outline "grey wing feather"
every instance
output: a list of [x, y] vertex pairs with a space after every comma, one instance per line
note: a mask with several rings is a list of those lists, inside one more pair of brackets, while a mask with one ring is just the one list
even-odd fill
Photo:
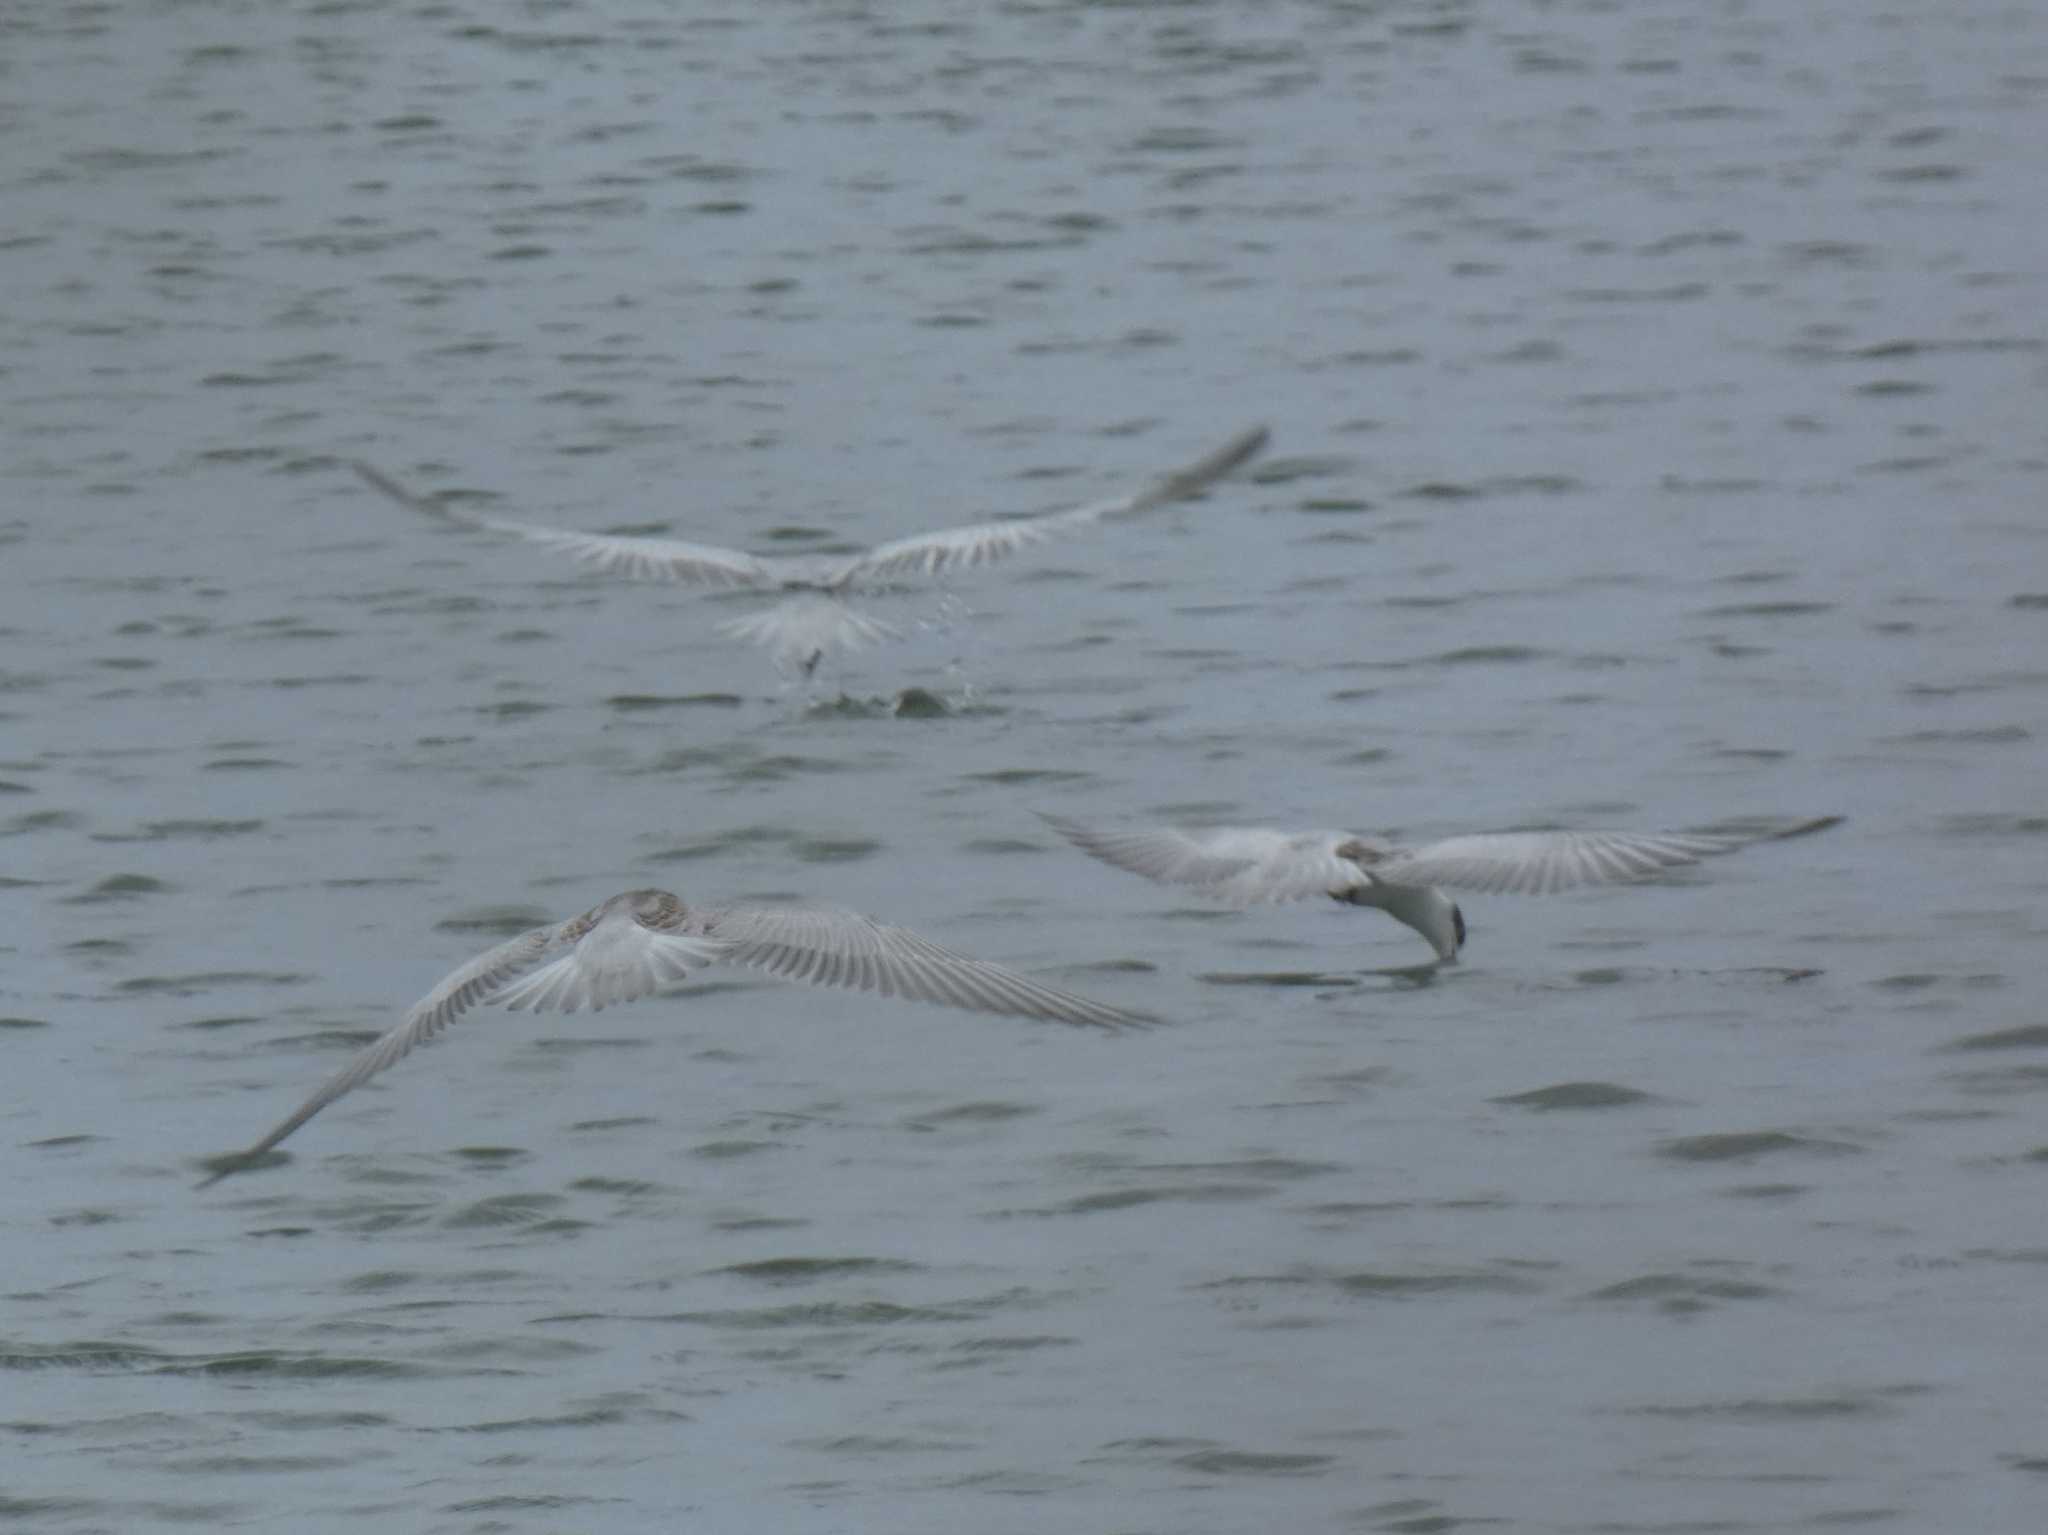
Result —
[[230, 1158], [206, 1181], [210, 1184], [242, 1168], [281, 1143], [320, 1111], [409, 1054], [417, 1046], [435, 1037], [459, 1016], [494, 997], [505, 986], [533, 968], [560, 944], [561, 927], [553, 925], [534, 929], [472, 959], [448, 975], [408, 1011], [399, 1024], [365, 1048], [289, 1116], [255, 1144]]
[[1150, 1018], [1067, 993], [996, 964], [961, 955], [908, 930], [886, 925], [852, 912], [799, 908], [733, 907], [699, 915], [698, 930], [721, 945], [720, 958], [802, 984], [858, 990], [972, 1010], [1114, 1029], [1149, 1024]]
[[609, 574], [722, 588], [778, 587], [788, 576], [776, 563], [740, 551], [669, 538], [602, 535], [498, 519], [458, 510], [414, 494], [366, 462], [354, 463], [357, 474], [379, 492], [414, 511], [521, 538], [567, 554], [595, 570]]
[[1449, 838], [1416, 849], [1397, 852], [1368, 867], [1372, 876], [1380, 882], [1405, 886], [1440, 886], [1481, 893], [1542, 894], [1585, 885], [1627, 881], [1738, 849], [1754, 838], [1668, 833], [1649, 834], [1603, 831], [1479, 833]]
[[1215, 897], [1243, 905], [1292, 901], [1350, 891], [1366, 881], [1357, 864], [1337, 850], [1361, 841], [1338, 831], [1291, 832], [1261, 827], [1223, 827], [1193, 830], [1164, 827], [1124, 829], [1097, 828], [1046, 814], [1042, 818], [1078, 847], [1103, 861], [1158, 882], [1194, 886]]
[[1195, 495], [1254, 456], [1267, 442], [1267, 429], [1259, 427], [1245, 431], [1200, 461], [1164, 476], [1138, 492], [1090, 505], [1044, 515], [978, 523], [933, 531], [883, 543], [844, 563], [826, 582], [839, 588], [911, 577], [928, 577], [989, 564], [1060, 533], [1109, 517], [1132, 515], [1172, 501]]
[[1255, 426], [1241, 432], [1204, 458], [1162, 477], [1145, 490], [1132, 497], [1120, 511], [1125, 514], [1133, 514], [1199, 493], [1211, 484], [1233, 472], [1262, 451], [1269, 441], [1270, 433], [1265, 426]]

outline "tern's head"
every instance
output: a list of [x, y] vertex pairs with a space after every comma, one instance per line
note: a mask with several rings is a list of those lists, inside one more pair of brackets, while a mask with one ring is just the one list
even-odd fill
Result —
[[1369, 884], [1344, 897], [1354, 904], [1375, 906], [1420, 933], [1431, 944], [1440, 963], [1455, 963], [1466, 938], [1466, 926], [1461, 910], [1446, 894], [1434, 887]]
[[1441, 964], [1457, 964], [1459, 951], [1464, 947], [1464, 915], [1455, 901], [1440, 890], [1431, 890], [1436, 897], [1426, 923], [1421, 928], [1421, 935], [1428, 938]]
[[669, 924], [682, 909], [682, 904], [676, 896], [669, 892], [657, 889], [642, 889], [624, 893], [614, 901], [628, 907], [635, 919], [646, 925], [659, 926]]

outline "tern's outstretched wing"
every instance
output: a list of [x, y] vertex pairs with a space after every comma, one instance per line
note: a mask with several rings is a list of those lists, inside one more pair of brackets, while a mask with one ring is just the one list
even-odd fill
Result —
[[1837, 824], [1839, 817], [1826, 817], [1755, 835], [1559, 831], [1486, 833], [1454, 837], [1415, 848], [1399, 848], [1371, 838], [1330, 831], [1293, 833], [1267, 828], [1226, 827], [1192, 831], [1171, 828], [1097, 829], [1048, 815], [1045, 819], [1072, 842], [1103, 861], [1162, 882], [1194, 886], [1240, 904], [1296, 900], [1322, 894], [1337, 895], [1370, 883], [1415, 887], [1438, 886], [1484, 893], [1547, 893], [1585, 885], [1629, 880], [1741, 848], [1754, 842], [1803, 835]]
[[327, 1106], [406, 1056], [417, 1046], [435, 1037], [458, 1017], [494, 997], [499, 988], [527, 973], [561, 945], [565, 923], [532, 929], [468, 961], [445, 977], [409, 1010], [399, 1024], [366, 1047], [291, 1114], [251, 1147], [220, 1162], [207, 1184], [237, 1172], [281, 1143]]
[[734, 907], [697, 915], [697, 930], [720, 946], [720, 958], [802, 984], [853, 989], [979, 1011], [1109, 1028], [1148, 1024], [1155, 1020], [1059, 990], [999, 965], [958, 954], [908, 930], [883, 924], [853, 912], [806, 908]]
[[1826, 817], [1758, 835], [1726, 835], [1597, 831], [1511, 832], [1456, 836], [1416, 848], [1390, 850], [1377, 860], [1360, 858], [1370, 875], [1381, 882], [1406, 886], [1438, 886], [1483, 893], [1542, 894], [1586, 885], [1627, 881], [1739, 849], [1755, 842], [1803, 835], [1839, 823], [1840, 817]]
[[1264, 426], [1242, 432], [1210, 455], [1125, 496], [1060, 512], [946, 528], [886, 542], [848, 560], [825, 579], [826, 584], [845, 589], [910, 578], [935, 576], [992, 563], [1025, 547], [1107, 517], [1126, 516], [1197, 494], [1250, 459], [1263, 448], [1269, 436]]
[[357, 462], [353, 467], [367, 483], [391, 499], [415, 511], [515, 536], [569, 555], [598, 572], [718, 588], [777, 588], [792, 578], [792, 570], [778, 562], [735, 550], [663, 537], [614, 536], [553, 528], [483, 516], [418, 496], [367, 463]]
[[1362, 841], [1348, 833], [1332, 831], [1291, 832], [1265, 827], [1222, 827], [1192, 830], [1163, 827], [1124, 829], [1095, 828], [1047, 814], [1044, 819], [1070, 841], [1105, 862], [1159, 882], [1192, 886], [1220, 899], [1242, 905], [1292, 901], [1342, 893], [1366, 882], [1357, 864], [1337, 852], [1341, 846]]

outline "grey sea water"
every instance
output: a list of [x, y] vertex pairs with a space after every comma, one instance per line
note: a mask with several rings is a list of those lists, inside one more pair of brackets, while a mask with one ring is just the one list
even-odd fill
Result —
[[[53, 3], [0, 10], [0, 1527], [25, 1530], [784, 1531], [2036, 1531], [2048, 1520], [2047, 946], [2048, 344], [2047, 17], [2032, 5], [1183, 4]], [[738, 972], [595, 1018], [483, 1013], [299, 1132], [288, 1164], [195, 1191], [204, 1158], [248, 1143], [451, 967], [504, 934], [639, 886], [850, 905], [1171, 1024], [1119, 1038], [775, 985]], [[1467, 963], [1423, 985], [1413, 932], [1338, 906], [1222, 913], [1082, 858], [1032, 815], [1212, 819], [1421, 835], [1512, 825], [1700, 827], [1836, 812], [1848, 825], [1645, 887], [1470, 901]], [[535, 548], [407, 515], [346, 471], [356, 457], [491, 515], [788, 552], [1110, 495], [1261, 420], [1272, 455], [1216, 492], [891, 604], [907, 639], [794, 683], [716, 629], [753, 600], [604, 580]]]

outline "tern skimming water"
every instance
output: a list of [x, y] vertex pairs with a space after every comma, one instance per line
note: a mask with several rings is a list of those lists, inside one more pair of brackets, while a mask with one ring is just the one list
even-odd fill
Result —
[[570, 1013], [634, 1001], [671, 986], [713, 960], [745, 965], [793, 982], [866, 991], [971, 1010], [1111, 1029], [1143, 1025], [1154, 1020], [1053, 988], [1005, 967], [958, 954], [907, 930], [841, 910], [767, 907], [691, 908], [668, 891], [628, 891], [569, 921], [535, 928], [477, 956], [444, 977], [396, 1026], [365, 1048], [283, 1121], [247, 1150], [218, 1160], [209, 1183], [250, 1166], [327, 1106], [398, 1061], [468, 1011], [486, 1005]]
[[963, 525], [891, 540], [851, 555], [765, 556], [672, 538], [603, 535], [487, 517], [417, 495], [366, 462], [353, 467], [377, 491], [416, 511], [523, 538], [566, 554], [603, 573], [717, 588], [744, 588], [785, 594], [778, 605], [722, 625], [723, 631], [771, 650], [778, 662], [810, 671], [833, 650], [855, 650], [896, 635], [894, 627], [851, 605], [849, 597], [993, 563], [1026, 547], [1106, 518], [1128, 517], [1197, 494], [1254, 457], [1268, 442], [1265, 427], [1243, 431], [1209, 455], [1130, 494], [1064, 511]]
[[1627, 881], [1732, 851], [1754, 842], [1805, 835], [1840, 823], [1841, 816], [1823, 817], [1754, 836], [1593, 831], [1501, 832], [1457, 836], [1410, 848], [1342, 831], [1291, 832], [1258, 827], [1099, 829], [1047, 814], [1042, 818], [1079, 847], [1102, 861], [1163, 883], [1189, 885], [1238, 906], [1327, 896], [1347, 904], [1376, 908], [1424, 935], [1442, 963], [1455, 963], [1467, 935], [1464, 913], [1444, 889], [1496, 894], [1543, 894], [1584, 885]]

